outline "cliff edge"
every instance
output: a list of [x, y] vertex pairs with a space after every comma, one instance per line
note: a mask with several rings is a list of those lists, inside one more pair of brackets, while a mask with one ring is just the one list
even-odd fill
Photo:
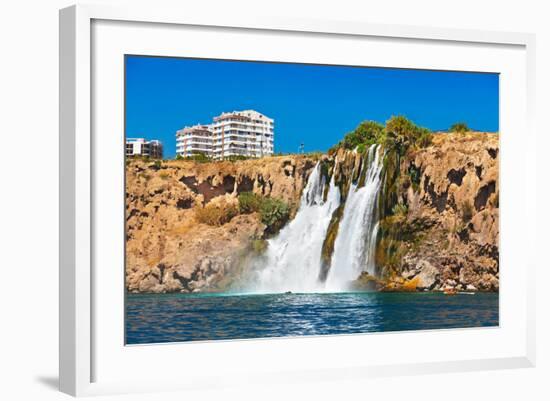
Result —
[[300, 194], [315, 163], [314, 158], [296, 155], [237, 161], [201, 162], [180, 160], [158, 161], [128, 160], [126, 167], [126, 285], [129, 292], [190, 292], [223, 290], [231, 282], [238, 280], [243, 259], [256, 248], [264, 246], [263, 240], [266, 228], [257, 213], [239, 213], [237, 195], [244, 193], [253, 193], [263, 197], [279, 199], [289, 205], [291, 216], [299, 205]]
[[377, 250], [378, 276], [384, 280], [382, 288], [386, 290], [448, 290], [499, 291], [499, 150], [498, 133], [472, 133], [434, 134], [431, 146], [407, 153], [400, 165], [399, 179], [395, 182], [397, 199], [392, 211], [380, 221], [381, 230]]
[[[342, 203], [331, 220], [319, 259], [320, 269], [319, 280], [323, 280], [329, 271], [339, 224], [351, 183], [359, 187], [365, 182], [363, 166], [369, 152], [339, 148], [334, 154], [314, 156], [294, 155], [231, 162], [157, 161], [129, 160], [126, 167], [126, 287], [129, 292], [182, 292], [225, 291], [245, 279], [247, 263], [266, 249], [266, 238], [273, 235], [294, 216], [300, 204], [301, 194], [314, 167], [319, 160], [324, 175], [325, 197], [330, 179], [339, 187]], [[420, 147], [411, 146], [401, 153], [377, 147], [383, 164], [380, 187], [375, 208], [377, 230], [375, 236], [374, 272], [369, 268], [350, 284], [357, 289], [391, 291], [499, 291], [499, 144], [498, 133], [433, 133], [430, 143]], [[275, 200], [267, 211], [257, 204], [266, 200]]]

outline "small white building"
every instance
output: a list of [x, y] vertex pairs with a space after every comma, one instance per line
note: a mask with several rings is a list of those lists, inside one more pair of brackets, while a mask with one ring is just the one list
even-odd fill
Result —
[[225, 113], [213, 118], [213, 122], [208, 125], [197, 125], [190, 127], [186, 127], [176, 133], [177, 146], [175, 152], [183, 157], [187, 157], [197, 153], [202, 153], [214, 159], [222, 159], [233, 156], [241, 156], [258, 158], [274, 154], [274, 120], [254, 110], [245, 110]]
[[161, 142], [157, 140], [147, 140], [143, 138], [126, 138], [125, 153], [127, 157], [134, 157], [139, 156], [144, 157], [148, 157], [156, 159], [162, 159], [163, 155], [163, 147]]

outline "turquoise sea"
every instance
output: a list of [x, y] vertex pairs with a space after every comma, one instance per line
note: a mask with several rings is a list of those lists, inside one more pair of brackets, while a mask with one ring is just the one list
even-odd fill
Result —
[[415, 330], [444, 329], [499, 326], [499, 293], [458, 294], [450, 296], [439, 293], [389, 293], [363, 292], [359, 293], [254, 294], [128, 294], [126, 300], [126, 344], [141, 344], [209, 340], [246, 339], [291, 336], [326, 335]]

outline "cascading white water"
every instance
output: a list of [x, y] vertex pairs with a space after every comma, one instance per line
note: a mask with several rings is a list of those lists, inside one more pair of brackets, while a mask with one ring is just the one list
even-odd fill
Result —
[[363, 270], [374, 274], [374, 258], [378, 228], [378, 224], [375, 217], [375, 205], [380, 185], [382, 165], [378, 146], [370, 146], [364, 165], [366, 172], [364, 187], [358, 188], [357, 184], [351, 183], [345, 205], [342, 219], [340, 222], [330, 269], [326, 281], [326, 291], [341, 291], [347, 289], [349, 282], [356, 279]]
[[334, 181], [334, 173], [330, 183], [326, 201], [322, 200], [326, 184], [319, 162], [314, 168], [303, 191], [300, 206], [294, 219], [280, 231], [277, 236], [269, 240], [266, 252], [257, 262], [257, 274], [250, 287], [251, 291], [260, 293], [345, 291], [349, 289], [349, 282], [355, 279], [364, 271], [374, 274], [374, 263], [378, 225], [375, 214], [377, 197], [380, 185], [382, 166], [379, 145], [369, 147], [367, 156], [363, 163], [365, 174], [364, 185], [359, 188], [357, 184], [351, 183], [336, 237], [330, 268], [325, 282], [320, 281], [322, 247], [333, 214], [340, 204], [340, 192]]
[[321, 172], [321, 167], [319, 162], [312, 172], [304, 189], [299, 208], [295, 217], [289, 224], [282, 229], [278, 235], [268, 241], [268, 247], [265, 254], [259, 262], [263, 268], [257, 272], [258, 276], [253, 285], [254, 292], [273, 293], [290, 291], [295, 292], [314, 292], [323, 290], [324, 284], [319, 282], [322, 247], [333, 212], [337, 209], [340, 203], [340, 192], [333, 179], [330, 183], [326, 201], [323, 201], [323, 194], [325, 186], [325, 179]]

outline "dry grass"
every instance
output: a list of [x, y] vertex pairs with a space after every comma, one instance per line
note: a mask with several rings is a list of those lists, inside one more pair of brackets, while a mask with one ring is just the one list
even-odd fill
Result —
[[169, 236], [184, 236], [194, 229], [196, 226], [196, 222], [191, 219], [187, 219], [181, 224], [179, 224], [175, 226], [167, 232], [168, 237]]
[[209, 203], [203, 207], [199, 207], [201, 206], [195, 208], [195, 219], [197, 222], [213, 226], [220, 226], [227, 223], [234, 217], [238, 214], [238, 209], [236, 205], [222, 202], [216, 203]]
[[440, 144], [446, 141], [460, 142], [479, 141], [485, 142], [491, 140], [498, 139], [498, 133], [488, 132], [482, 132], [472, 131], [465, 133], [456, 133], [438, 132], [434, 132], [432, 136], [432, 140], [433, 144]]

